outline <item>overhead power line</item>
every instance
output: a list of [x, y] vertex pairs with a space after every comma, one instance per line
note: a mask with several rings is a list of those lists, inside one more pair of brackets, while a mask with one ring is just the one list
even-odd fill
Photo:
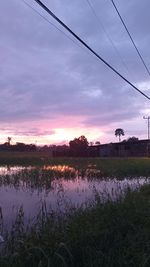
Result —
[[121, 15], [114, 1], [115, 0], [110, 0], [112, 3], [122, 23], [131, 41], [139, 56], [146, 70], [150, 77], [150, 71], [147, 66], [142, 56], [135, 43], [132, 36], [131, 35]]
[[95, 11], [94, 7], [91, 2], [90, 0], [86, 0], [87, 3], [96, 19], [101, 26], [101, 27], [103, 30], [107, 38], [111, 44], [114, 49], [114, 52], [115, 50], [117, 56], [119, 57], [122, 64], [127, 71], [129, 74], [129, 72], [128, 68], [121, 55], [119, 51], [115, 45], [115, 44], [110, 36], [106, 30], [99, 16], [98, 16], [96, 11]]
[[106, 61], [96, 52], [85, 42], [75, 33], [62, 21], [46, 6], [39, 0], [33, 0], [36, 2], [49, 14], [60, 24], [72, 35], [84, 46], [90, 51], [100, 60], [106, 65], [114, 72], [126, 82], [131, 86], [137, 91], [145, 97], [150, 100], [150, 97], [144, 93], [134, 85], [121, 74], [113, 67]]
[[63, 31], [50, 21], [39, 12], [33, 7], [24, 0], [22, 0], [24, 3], [26, 5], [30, 8], [42, 18], [48, 23], [60, 32], [66, 37], [70, 40], [76, 45], [82, 49], [84, 48], [81, 46], [76, 42], [75, 41], [74, 39], [73, 39], [69, 36]]

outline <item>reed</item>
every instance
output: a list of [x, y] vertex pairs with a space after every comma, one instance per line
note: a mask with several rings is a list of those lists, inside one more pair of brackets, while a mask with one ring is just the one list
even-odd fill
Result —
[[71, 206], [66, 207], [66, 212], [65, 217], [48, 210], [44, 203], [33, 225], [27, 229], [23, 223], [23, 208], [20, 209], [11, 233], [5, 237], [5, 247], [1, 253], [0, 262], [0, 266], [6, 267], [10, 266], [15, 267], [29, 267], [40, 266], [44, 267], [53, 266], [59, 267], [63, 266], [86, 267], [108, 266], [112, 267], [123, 266], [134, 266], [138, 267], [143, 266], [150, 266], [150, 206], [149, 198], [150, 196], [150, 185], [145, 185], [140, 190], [132, 192], [128, 189], [125, 196], [118, 198], [115, 203], [109, 199], [105, 203], [101, 201], [101, 196], [95, 191], [95, 199], [92, 203], [88, 203], [86, 207], [77, 209]]
[[120, 177], [129, 176], [133, 177], [134, 176], [150, 176], [150, 158], [70, 158], [72, 157], [64, 158], [55, 158], [51, 157], [49, 153], [34, 152], [30, 152], [26, 153], [22, 152], [0, 152], [0, 165], [15, 166], [13, 165], [30, 166], [44, 166], [42, 165], [51, 166], [60, 166], [58, 165], [65, 166], [63, 165], [69, 166], [78, 170], [84, 174], [89, 168], [92, 172], [92, 169], [97, 169], [99, 172], [99, 176]]

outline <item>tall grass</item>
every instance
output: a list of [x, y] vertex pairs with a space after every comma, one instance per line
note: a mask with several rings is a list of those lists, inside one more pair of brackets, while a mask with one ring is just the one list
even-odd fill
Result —
[[74, 207], [68, 207], [68, 212], [64, 217], [52, 212], [49, 213], [45, 205], [42, 206], [41, 211], [32, 227], [27, 230], [23, 223], [23, 211], [21, 207], [15, 225], [11, 234], [5, 237], [5, 248], [1, 251], [0, 266], [6, 267], [10, 266], [15, 267], [34, 267], [40, 266], [44, 267], [53, 266], [59, 267], [63, 266], [86, 267], [108, 266], [113, 267], [131, 266], [142, 267], [150, 266], [150, 200], [150, 186], [147, 185], [142, 187], [139, 191], [132, 192], [128, 190], [124, 199], [120, 198], [115, 203], [109, 200], [103, 204], [97, 192], [94, 202], [88, 205], [86, 209], [81, 208], [76, 210]]
[[[20, 208], [9, 233], [4, 230], [5, 226], [2, 210], [0, 208], [0, 233], [4, 238], [5, 242], [0, 245], [0, 267], [52, 267], [70, 266], [77, 267], [95, 267], [99, 266], [106, 267], [130, 266], [143, 267], [150, 267], [150, 186], [147, 185], [132, 193], [128, 188], [124, 197], [118, 197], [114, 203], [109, 197], [104, 202], [95, 188], [95, 198], [93, 202], [86, 203], [85, 207], [76, 208], [71, 204], [66, 203], [65, 213], [57, 212], [47, 209], [44, 202], [37, 217], [33, 219], [32, 224], [26, 225], [23, 207]], [[20, 172], [9, 175], [8, 174], [0, 176], [0, 185], [13, 185], [17, 187], [24, 183], [25, 186], [50, 189], [52, 180], [58, 178], [73, 179], [77, 176], [82, 177], [86, 176], [90, 179], [108, 177], [118, 177], [121, 179], [126, 176], [130, 177], [139, 176], [150, 176], [150, 158], [115, 159], [85, 158], [80, 159], [68, 158], [61, 158], [55, 159], [48, 156], [42, 159], [39, 155], [22, 155], [19, 159], [19, 154], [13, 155], [5, 154], [4, 156], [0, 155], [0, 162], [4, 164], [28, 164], [32, 165], [36, 164], [39, 166], [30, 170], [25, 169]], [[60, 165], [66, 165], [71, 167], [62, 172], [55, 168], [43, 169], [43, 165], [49, 166]], [[71, 168], [75, 168], [73, 172]]]

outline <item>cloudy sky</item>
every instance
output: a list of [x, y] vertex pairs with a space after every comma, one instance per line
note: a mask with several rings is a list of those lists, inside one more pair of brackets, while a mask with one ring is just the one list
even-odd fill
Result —
[[[0, 121], [0, 143], [4, 142], [7, 136], [11, 136], [14, 142], [22, 142], [43, 144], [66, 143], [70, 140], [81, 135], [85, 135], [89, 141], [112, 142], [117, 141], [114, 132], [116, 128], [123, 128], [125, 132], [125, 138], [136, 136], [142, 139], [147, 138], [147, 120], [143, 120], [143, 115], [150, 116], [150, 102], [122, 80], [78, 42], [32, 0], [24, 1], [39, 12], [43, 18], [21, 0], [0, 0]], [[150, 96], [150, 78], [134, 48], [110, 0], [91, 0], [93, 10], [89, 5], [87, 0], [42, 0], [48, 7], [90, 46], [114, 67], [141, 90]], [[150, 69], [150, 18], [149, 14], [150, 6], [150, 0], [133, 0], [129, 1], [114, 0], [129, 30], [149, 69]]]

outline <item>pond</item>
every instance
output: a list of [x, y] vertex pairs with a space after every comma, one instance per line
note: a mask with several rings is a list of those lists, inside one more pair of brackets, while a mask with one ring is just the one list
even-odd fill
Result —
[[71, 206], [76, 207], [85, 206], [95, 199], [96, 195], [99, 194], [102, 201], [106, 201], [108, 198], [114, 201], [124, 195], [125, 191], [129, 188], [133, 190], [137, 189], [145, 183], [149, 183], [149, 179], [144, 177], [131, 178], [127, 177], [119, 180], [115, 177], [111, 178], [107, 177], [103, 178], [100, 171], [91, 166], [83, 171], [70, 166], [62, 165], [55, 166], [31, 167], [25, 167], [15, 166], [11, 167], [7, 166], [0, 167], [0, 205], [2, 212], [4, 227], [7, 228], [13, 223], [20, 208], [23, 207], [24, 216], [25, 222], [32, 219], [37, 216], [42, 205], [42, 203], [45, 203], [47, 208], [51, 210], [55, 210], [57, 212], [64, 212]]

